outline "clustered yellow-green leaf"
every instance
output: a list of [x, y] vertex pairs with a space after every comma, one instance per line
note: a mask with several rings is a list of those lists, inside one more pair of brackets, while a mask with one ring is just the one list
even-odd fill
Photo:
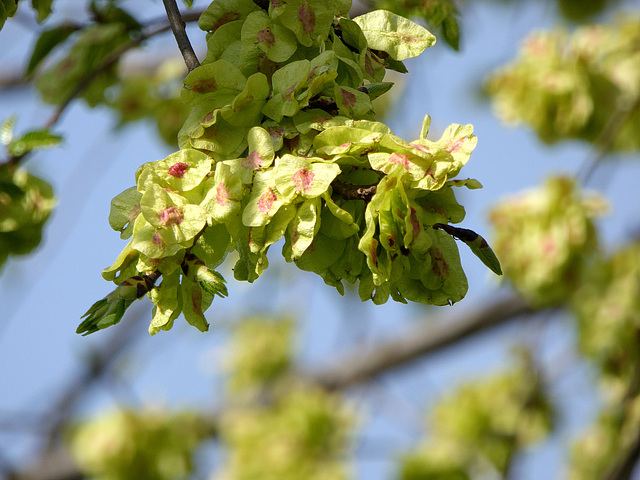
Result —
[[329, 393], [315, 387], [292, 384], [273, 394], [271, 405], [229, 408], [222, 417], [220, 431], [222, 443], [228, 450], [227, 460], [219, 473], [221, 478], [264, 480], [273, 479], [306, 480], [345, 480], [349, 477], [345, 459], [350, 446], [349, 435], [351, 426], [354, 422], [352, 412], [337, 395]]
[[18, 168], [7, 165], [0, 167], [0, 268], [10, 255], [23, 255], [29, 253], [39, 245], [41, 240], [43, 227], [56, 203], [51, 185], [45, 181]]
[[370, 2], [375, 8], [386, 9], [408, 18], [418, 17], [422, 18], [426, 21], [429, 28], [435, 28], [440, 30], [445, 41], [453, 48], [457, 50], [459, 46], [460, 35], [460, 31], [458, 19], [458, 9], [455, 0], [374, 0]]
[[233, 395], [250, 396], [257, 394], [268, 385], [280, 380], [290, 372], [293, 322], [289, 320], [274, 320], [266, 318], [258, 317], [257, 318], [245, 319], [237, 326], [229, 353], [228, 369], [230, 374], [228, 382], [230, 391]]
[[[213, 271], [232, 250], [239, 254], [233, 271], [236, 279], [254, 282], [268, 266], [267, 253], [272, 244], [284, 238], [283, 257], [303, 270], [314, 271], [343, 294], [343, 281], [359, 284], [360, 298], [382, 304], [389, 299], [444, 305], [459, 301], [466, 294], [467, 284], [454, 238], [437, 225], [461, 222], [465, 209], [455, 201], [454, 187], [480, 188], [479, 181], [455, 179], [476, 146], [472, 125], [450, 125], [439, 140], [427, 140], [430, 118], [426, 117], [419, 140], [408, 142], [394, 135], [387, 126], [376, 121], [371, 101], [390, 88], [383, 80], [386, 68], [399, 70], [402, 60], [416, 56], [436, 41], [423, 27], [387, 11], [375, 11], [352, 20], [347, 17], [350, 0], [270, 2], [264, 9], [251, 0], [214, 1], [201, 16], [199, 26], [207, 31], [208, 51], [203, 63], [185, 77], [182, 98], [191, 111], [178, 135], [179, 151], [162, 160], [141, 165], [136, 175], [136, 187], [115, 198], [109, 223], [131, 242], [103, 276], [117, 283], [131, 276], [162, 275], [162, 282], [147, 293], [155, 306], [150, 333], [169, 329], [181, 311], [190, 323], [203, 331], [209, 328], [203, 314], [213, 298], [202, 286], [219, 295], [227, 294], [222, 283], [213, 279]], [[85, 334], [118, 322], [116, 318], [100, 323], [99, 310], [93, 309], [77, 331]], [[194, 281], [186, 276], [186, 260], [200, 262], [209, 270], [210, 282]], [[481, 258], [499, 272], [495, 257], [478, 248]]]
[[306, 480], [349, 479], [346, 459], [352, 442], [352, 432], [355, 422], [355, 413], [339, 394], [328, 392], [319, 386], [303, 382], [292, 371], [293, 320], [289, 319], [256, 317], [245, 319], [235, 326], [228, 352], [228, 406], [221, 417], [219, 430], [221, 443], [226, 452], [225, 461], [214, 478], [224, 478], [261, 480], [275, 479]]
[[640, 362], [640, 342], [637, 335], [637, 330], [640, 323], [640, 244], [635, 242], [607, 257], [599, 259], [587, 272], [571, 303], [572, 310], [576, 313], [578, 320], [580, 345], [583, 351], [601, 370], [609, 386], [608, 390], [615, 393], [620, 398], [624, 396], [624, 389], [634, 382]]
[[632, 396], [622, 404], [617, 401], [607, 406], [601, 414], [594, 425], [588, 428], [573, 445], [567, 476], [568, 480], [596, 480], [604, 478], [612, 478], [611, 473], [615, 467], [619, 469], [624, 456], [634, 447], [640, 426], [640, 397]]
[[582, 194], [575, 181], [566, 177], [552, 177], [541, 187], [505, 200], [492, 209], [489, 217], [494, 229], [493, 243], [497, 254], [501, 260], [505, 275], [526, 298], [538, 305], [553, 305], [567, 300], [578, 285], [585, 266], [592, 260], [598, 245], [596, 230], [592, 220], [605, 210], [604, 200], [600, 196]]
[[177, 144], [177, 134], [187, 117], [190, 110], [179, 97], [180, 85], [185, 70], [184, 65], [173, 60], [164, 62], [153, 74], [135, 74], [120, 78], [117, 87], [107, 100], [109, 106], [118, 113], [120, 127], [134, 121], [145, 120], [153, 121], [162, 140], [173, 147]]
[[[516, 61], [492, 74], [487, 81], [487, 90], [492, 97], [495, 110], [500, 118], [511, 124], [525, 123], [532, 127], [542, 141], [550, 143], [569, 138], [582, 139], [614, 150], [637, 151], [640, 147], [640, 137], [636, 134], [640, 129], [640, 54], [637, 49], [640, 38], [640, 16], [634, 14], [621, 17], [609, 25], [593, 25], [580, 28], [570, 35], [559, 29], [532, 35], [525, 40]], [[602, 131], [607, 131], [607, 138], [601, 138]]]
[[118, 409], [103, 414], [93, 419], [81, 422], [67, 433], [70, 452], [80, 468], [86, 475], [99, 480], [137, 480], [142, 478], [160, 480], [173, 480], [187, 477], [193, 471], [193, 455], [200, 442], [212, 433], [203, 419], [191, 413], [169, 413], [162, 409], [147, 408], [141, 411]]
[[45, 102], [53, 104], [60, 104], [66, 101], [78, 87], [92, 78], [82, 91], [81, 96], [92, 107], [106, 102], [105, 90], [117, 82], [117, 62], [112, 63], [108, 68], [101, 69], [104, 62], [118, 49], [131, 40], [131, 31], [125, 23], [113, 22], [114, 23], [95, 24], [81, 30], [74, 39], [74, 43], [65, 57], [41, 73], [36, 80], [36, 87]]
[[527, 354], [523, 354], [516, 367], [511, 370], [487, 379], [465, 383], [435, 405], [430, 415], [428, 439], [413, 452], [402, 458], [399, 478], [403, 480], [414, 480], [447, 478], [462, 480], [483, 477], [502, 477], [508, 471], [514, 456], [519, 450], [545, 438], [552, 428], [554, 415], [539, 374]]

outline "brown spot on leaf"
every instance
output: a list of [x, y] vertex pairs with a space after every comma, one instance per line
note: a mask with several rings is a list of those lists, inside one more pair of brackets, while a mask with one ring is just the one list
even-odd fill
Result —
[[241, 16], [239, 12], [228, 12], [223, 15], [215, 22], [210, 31], [213, 33], [214, 32], [223, 25], [232, 21], [238, 20]]
[[270, 28], [268, 27], [258, 32], [257, 39], [257, 43], [262, 43], [269, 47], [273, 47], [275, 44], [275, 37]]
[[303, 30], [305, 34], [310, 35], [315, 29], [316, 19], [315, 14], [313, 10], [306, 1], [299, 7], [298, 13], [298, 18], [302, 24]]
[[216, 82], [214, 78], [204, 78], [206, 79], [201, 79], [196, 82], [191, 86], [191, 90], [197, 93], [204, 93], [213, 91], [217, 90], [217, 86]]

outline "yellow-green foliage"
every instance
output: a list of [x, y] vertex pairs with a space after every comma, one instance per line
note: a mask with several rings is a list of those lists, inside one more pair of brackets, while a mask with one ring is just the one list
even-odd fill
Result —
[[221, 420], [220, 434], [223, 445], [228, 448], [228, 460], [216, 478], [238, 480], [338, 480], [348, 478], [344, 461], [350, 445], [350, 435], [354, 422], [354, 414], [339, 395], [330, 393], [319, 387], [292, 380], [290, 373], [293, 322], [289, 320], [272, 320], [264, 318], [253, 318], [241, 322], [234, 335], [229, 356], [230, 374], [230, 407], [226, 409]]
[[232, 394], [248, 394], [257, 393], [269, 383], [279, 379], [288, 372], [291, 361], [292, 322], [288, 320], [275, 320], [259, 317], [242, 321], [235, 331], [229, 361], [230, 372], [229, 385]]
[[204, 437], [209, 434], [203, 422], [196, 415], [189, 413], [171, 414], [163, 410], [154, 410], [148, 409], [143, 411], [123, 410], [114, 410], [80, 424], [71, 431], [69, 438], [70, 451], [82, 471], [89, 477], [100, 480], [173, 480], [187, 477], [192, 471], [192, 453]]
[[619, 389], [632, 382], [640, 363], [640, 342], [637, 334], [640, 323], [640, 243], [634, 243], [615, 253], [609, 258], [599, 262], [590, 270], [576, 296], [572, 306], [579, 319], [579, 332], [580, 344], [585, 354], [596, 362], [611, 381], [616, 380], [620, 381]]
[[228, 461], [216, 478], [239, 480], [339, 480], [348, 478], [348, 471], [344, 461], [349, 448], [349, 434], [354, 421], [353, 415], [340, 397], [318, 388], [291, 383], [283, 386], [274, 393], [273, 403], [265, 407], [253, 406], [229, 408], [222, 418], [221, 431], [222, 442], [229, 448]]
[[[544, 142], [551, 143], [568, 138], [576, 138], [598, 143], [616, 150], [634, 151], [640, 148], [640, 137], [636, 134], [640, 128], [640, 48], [640, 16], [628, 15], [619, 19], [610, 25], [593, 25], [578, 29], [571, 35], [560, 29], [533, 34], [524, 41], [517, 60], [491, 75], [487, 82], [488, 93], [492, 96], [495, 110], [504, 121], [515, 124], [523, 123], [530, 125]], [[607, 138], [600, 138], [604, 128], [611, 129]]]
[[503, 201], [490, 212], [490, 219], [495, 229], [493, 243], [496, 254], [502, 263], [505, 275], [524, 296], [539, 305], [552, 305], [566, 300], [575, 287], [585, 263], [597, 247], [597, 238], [593, 218], [604, 209], [604, 201], [598, 197], [583, 195], [574, 181], [566, 177], [553, 177], [542, 187]]
[[10, 255], [22, 255], [30, 252], [39, 245], [42, 237], [42, 229], [55, 205], [52, 187], [45, 181], [28, 173], [24, 170], [6, 166], [0, 168], [0, 268]]
[[402, 462], [400, 479], [405, 480], [462, 480], [476, 477], [479, 472], [506, 473], [514, 454], [521, 449], [543, 439], [552, 428], [553, 416], [552, 409], [546, 397], [540, 377], [528, 357], [523, 355], [521, 363], [512, 370], [489, 378], [464, 384], [440, 401], [433, 409], [429, 420], [430, 438], [412, 454], [405, 457]]
[[154, 122], [160, 136], [165, 143], [175, 146], [177, 142], [177, 135], [188, 115], [189, 109], [179, 96], [181, 81], [185, 74], [184, 65], [178, 64], [173, 59], [165, 62], [152, 74], [145, 73], [122, 76], [118, 85], [114, 89], [108, 103], [119, 115], [119, 124], [124, 125], [131, 122], [147, 119]]
[[604, 478], [613, 478], [604, 475], [619, 461], [621, 454], [630, 448], [638, 435], [638, 430], [640, 426], [640, 398], [636, 398], [624, 405], [616, 404], [602, 413], [596, 424], [586, 431], [574, 445], [571, 454], [571, 460], [567, 476], [568, 480], [596, 480]]

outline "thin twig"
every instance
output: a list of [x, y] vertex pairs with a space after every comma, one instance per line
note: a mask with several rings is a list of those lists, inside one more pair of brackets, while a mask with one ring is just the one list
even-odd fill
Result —
[[342, 390], [368, 381], [395, 368], [404, 366], [411, 362], [484, 331], [531, 313], [535, 310], [519, 297], [514, 296], [482, 307], [470, 314], [450, 315], [433, 322], [424, 323], [395, 338], [374, 345], [357, 347], [351, 352], [338, 358], [336, 362], [324, 369], [310, 374], [310, 378], [332, 390]]
[[619, 128], [627, 121], [634, 111], [640, 108], [640, 95], [638, 95], [634, 101], [630, 102], [629, 101], [621, 102], [611, 116], [594, 142], [596, 148], [594, 156], [585, 163], [578, 173], [577, 176], [581, 181], [585, 185], [590, 182], [597, 168], [601, 163], [608, 156], [612, 149], [617, 138]]
[[198, 59], [191, 45], [185, 29], [185, 24], [180, 13], [175, 0], [163, 0], [169, 22], [173, 33], [176, 39], [179, 48], [189, 72], [200, 66]]
[[[76, 87], [67, 97], [54, 111], [45, 123], [42, 128], [46, 130], [51, 128], [59, 121], [61, 117], [73, 100], [79, 96], [91, 83], [96, 77], [114, 65], [125, 53], [141, 44], [150, 38], [157, 35], [170, 30], [171, 26], [168, 22], [156, 26], [112, 52], [97, 68], [92, 71], [78, 83]], [[9, 157], [6, 162], [0, 162], [0, 166], [6, 165], [11, 166], [16, 166], [22, 161], [27, 154]], [[197, 21], [203, 11], [194, 11], [185, 15], [184, 19], [189, 22]]]

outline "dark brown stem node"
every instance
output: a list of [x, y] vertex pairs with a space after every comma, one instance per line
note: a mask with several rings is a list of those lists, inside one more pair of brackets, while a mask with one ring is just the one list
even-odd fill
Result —
[[377, 189], [377, 185], [364, 186], [354, 185], [337, 180], [332, 183], [333, 192], [346, 200], [363, 200], [368, 203], [376, 193]]

